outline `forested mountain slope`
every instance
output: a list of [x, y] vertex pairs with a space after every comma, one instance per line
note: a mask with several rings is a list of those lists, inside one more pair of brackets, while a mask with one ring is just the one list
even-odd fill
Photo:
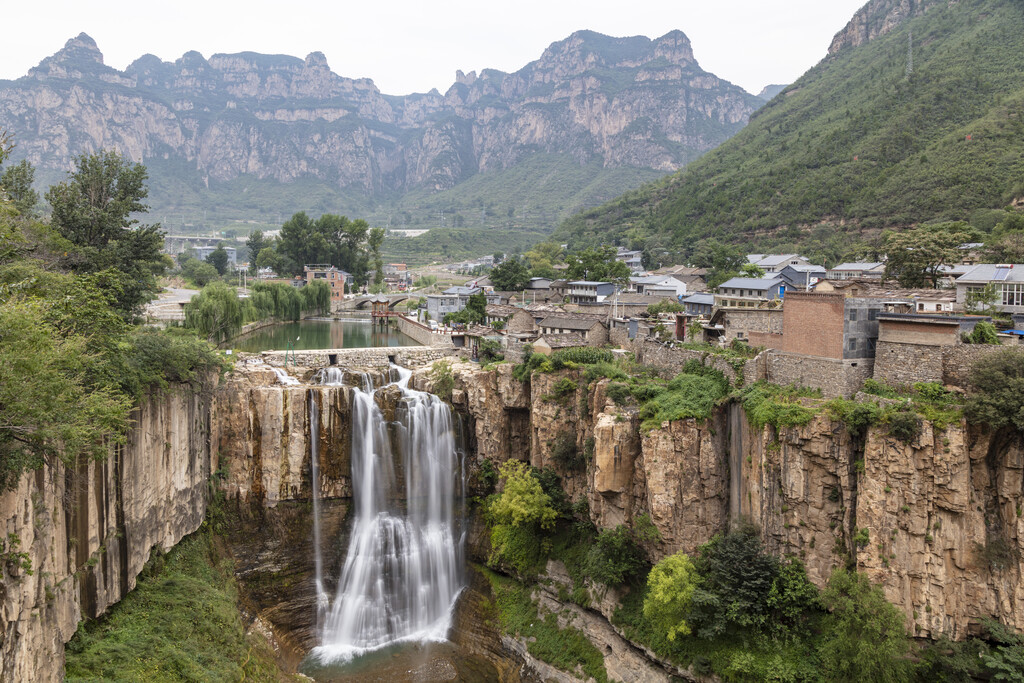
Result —
[[747, 244], [785, 240], [792, 244], [820, 235], [822, 223], [848, 233], [948, 219], [968, 219], [976, 210], [1002, 207], [1024, 195], [1024, 4], [1019, 0], [932, 0], [927, 2], [876, 0], [866, 5], [837, 37], [828, 56], [754, 115], [741, 133], [680, 172], [564, 222], [555, 236], [574, 244], [615, 241], [631, 242], [684, 260], [702, 237]]

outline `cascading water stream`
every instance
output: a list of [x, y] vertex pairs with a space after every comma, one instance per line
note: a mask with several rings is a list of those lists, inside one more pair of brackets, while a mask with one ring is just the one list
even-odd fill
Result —
[[[375, 399], [376, 393], [367, 375], [363, 387], [352, 389], [352, 438], [351, 453], [354, 517], [347, 553], [335, 595], [321, 627], [321, 645], [310, 654], [323, 662], [341, 660], [400, 641], [445, 640], [456, 600], [463, 586], [463, 557], [464, 535], [461, 529], [464, 482], [463, 462], [456, 445], [451, 411], [437, 396], [408, 389], [411, 372], [392, 365], [393, 384], [401, 394], [391, 431]], [[398, 448], [404, 480], [404, 506], [394, 465], [393, 448]], [[318, 534], [319, 523], [315, 520], [313, 533]], [[330, 374], [325, 373], [320, 380], [325, 383]]]
[[[322, 628], [323, 619], [329, 607], [329, 598], [323, 582], [323, 570], [321, 538], [319, 455], [319, 437], [320, 433], [319, 416], [319, 404], [311, 389], [309, 404], [310, 417], [311, 465], [314, 553], [317, 614], [317, 629]], [[319, 384], [326, 386], [342, 386], [344, 377], [342, 372], [335, 368], [326, 368], [317, 378]]]

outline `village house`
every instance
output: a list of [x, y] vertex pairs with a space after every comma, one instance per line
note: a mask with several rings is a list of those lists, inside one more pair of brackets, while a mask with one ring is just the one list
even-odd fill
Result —
[[667, 296], [675, 298], [687, 295], [687, 286], [684, 282], [673, 276], [663, 275], [647, 275], [647, 276], [630, 277], [631, 286], [637, 293], [658, 296]]
[[1024, 313], [1024, 264], [981, 264], [974, 267], [956, 280], [956, 302], [962, 306], [966, 303], [968, 294], [981, 292], [989, 285], [993, 285], [995, 290], [994, 306], [1003, 313]]
[[573, 281], [568, 283], [568, 298], [572, 303], [581, 304], [602, 302], [615, 293], [616, 287], [613, 283], [608, 282], [586, 281]]
[[500, 329], [509, 334], [522, 334], [535, 332], [537, 328], [536, 322], [531, 314], [523, 308], [508, 305], [496, 304], [488, 304], [486, 311], [486, 325], [493, 327], [495, 323], [501, 323]]
[[848, 263], [842, 263], [827, 271], [826, 277], [830, 280], [845, 280], [853, 278], [863, 278], [879, 280], [883, 277], [885, 269], [885, 262], [850, 262]]
[[544, 335], [533, 342], [532, 346], [533, 352], [545, 355], [549, 355], [554, 351], [561, 349], [587, 346], [582, 337], [579, 333], [567, 333], [565, 334], [554, 334]]
[[715, 303], [715, 299], [714, 295], [708, 294], [693, 294], [688, 297], [684, 298], [682, 302], [685, 308], [685, 312], [690, 315], [705, 316], [710, 316]]
[[453, 286], [441, 293], [427, 295], [427, 312], [431, 320], [442, 321], [446, 315], [463, 310], [467, 305], [469, 297], [484, 291], [477, 287], [469, 287]]
[[554, 315], [544, 318], [539, 325], [541, 337], [572, 333], [579, 334], [585, 344], [591, 346], [599, 346], [608, 343], [608, 328], [602, 321], [592, 318], [563, 315]]
[[793, 289], [806, 290], [812, 288], [820, 281], [825, 280], [827, 271], [823, 266], [813, 265], [802, 265], [798, 266], [788, 265], [776, 273], [776, 275], [786, 281], [788, 289]]
[[719, 286], [714, 297], [716, 306], [724, 308], [758, 308], [770, 301], [777, 301], [782, 299], [786, 291], [785, 281], [780, 278], [751, 278], [737, 277], [729, 280]]
[[354, 276], [329, 264], [310, 264], [304, 266], [304, 285], [317, 280], [322, 280], [328, 283], [331, 288], [331, 302], [343, 300], [346, 291], [350, 292], [354, 282]]
[[746, 257], [748, 262], [761, 268], [768, 274], [777, 273], [788, 266], [804, 266], [811, 265], [808, 259], [796, 254], [783, 254], [779, 255], [767, 254], [748, 254]]
[[624, 263], [629, 267], [631, 272], [636, 273], [641, 273], [645, 271], [642, 264], [642, 251], [637, 251], [629, 250], [619, 246], [616, 256], [616, 260]]

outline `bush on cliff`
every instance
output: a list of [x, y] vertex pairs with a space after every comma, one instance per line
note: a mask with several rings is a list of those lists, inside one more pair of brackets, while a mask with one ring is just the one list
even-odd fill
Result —
[[906, 658], [910, 644], [906, 634], [903, 615], [887, 601], [880, 588], [872, 584], [865, 575], [836, 568], [821, 596], [821, 600], [828, 613], [823, 622], [823, 639], [818, 651], [827, 680], [840, 681], [876, 681], [880, 683], [902, 683], [911, 679], [912, 663]]
[[494, 567], [506, 565], [522, 576], [534, 573], [543, 560], [545, 546], [542, 542], [543, 532], [552, 530], [559, 513], [552, 505], [551, 497], [545, 493], [539, 480], [532, 475], [531, 468], [525, 462], [509, 460], [500, 467], [500, 477], [503, 484], [502, 492], [489, 498], [485, 514], [490, 531], [491, 552], [487, 563]]
[[1024, 351], [1009, 348], [996, 351], [977, 360], [971, 368], [970, 381], [973, 392], [966, 402], [965, 413], [971, 422], [987, 424], [994, 430], [1007, 429], [1024, 434]]

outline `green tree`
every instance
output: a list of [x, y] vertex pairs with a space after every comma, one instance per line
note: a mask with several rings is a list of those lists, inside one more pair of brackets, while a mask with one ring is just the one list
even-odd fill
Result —
[[220, 343], [228, 340], [237, 335], [245, 321], [245, 311], [234, 289], [220, 281], [209, 284], [185, 306], [185, 325], [196, 331], [212, 343]]
[[80, 456], [99, 458], [105, 456], [111, 443], [124, 443], [129, 423], [130, 399], [112, 387], [91, 385], [88, 381], [96, 361], [91, 337], [75, 332], [61, 333], [50, 320], [52, 313], [45, 301], [13, 298], [0, 301], [0, 457], [0, 490], [13, 489], [24, 471], [61, 460], [69, 464]]
[[967, 291], [965, 299], [965, 311], [970, 314], [994, 316], [1000, 312], [997, 306], [999, 294], [995, 283], [989, 283], [979, 290], [971, 291]]
[[298, 212], [283, 224], [276, 252], [289, 261], [282, 260], [279, 265], [288, 269], [287, 275], [300, 274], [304, 264], [330, 264], [353, 274], [359, 282], [364, 282], [368, 268], [368, 260], [366, 249], [369, 227], [364, 219], [351, 220], [344, 216], [325, 214], [314, 220], [304, 212]]
[[961, 253], [960, 246], [973, 241], [977, 238], [977, 234], [965, 221], [922, 226], [911, 230], [885, 232], [883, 245], [887, 256], [885, 277], [897, 279], [902, 287], [937, 287], [939, 279], [943, 276], [941, 266], [959, 263]]
[[725, 245], [713, 239], [706, 239], [696, 244], [691, 259], [694, 266], [708, 270], [707, 281], [709, 287], [713, 289], [729, 279], [738, 275], [742, 266], [747, 262], [746, 255], [737, 247]]
[[901, 683], [910, 679], [911, 663], [906, 658], [909, 648], [903, 617], [897, 609], [886, 600], [880, 588], [873, 585], [865, 575], [837, 568], [832, 574], [827, 587], [820, 598], [828, 613], [823, 622], [823, 637], [818, 651], [825, 677], [831, 681], [876, 681], [880, 683]]
[[617, 248], [610, 246], [604, 246], [594, 249], [588, 249], [571, 254], [566, 259], [568, 280], [585, 280], [605, 282], [611, 282], [621, 285], [627, 284], [631, 274], [629, 268], [625, 263], [616, 260]]
[[257, 259], [262, 250], [270, 245], [270, 241], [266, 240], [261, 230], [254, 230], [248, 237], [246, 241], [248, 256], [250, 274], [256, 275], [257, 270]]
[[34, 210], [39, 200], [39, 195], [33, 188], [35, 169], [27, 160], [23, 160], [17, 164], [6, 169], [0, 175], [0, 188], [13, 203], [18, 212], [24, 216], [34, 216]]
[[995, 327], [992, 323], [985, 321], [980, 321], [975, 326], [971, 333], [965, 336], [965, 341], [972, 344], [999, 345], [1000, 343], [997, 331]]
[[972, 366], [969, 377], [972, 392], [968, 398], [964, 410], [966, 416], [971, 423], [988, 424], [993, 430], [1008, 429], [1024, 434], [1024, 351], [1007, 347], [981, 357]]
[[147, 174], [143, 166], [126, 162], [114, 152], [105, 151], [97, 154], [80, 156], [75, 159], [75, 169], [65, 181], [49, 188], [46, 197], [52, 208], [52, 222], [62, 235], [80, 248], [69, 256], [64, 265], [78, 272], [93, 272], [113, 268], [123, 273], [120, 278], [110, 278], [118, 308], [127, 319], [135, 319], [143, 306], [158, 290], [155, 277], [164, 271], [167, 262], [162, 258], [163, 234], [158, 225], [141, 225], [131, 214], [147, 211], [143, 200], [149, 195], [145, 185]]
[[739, 275], [743, 277], [759, 279], [765, 277], [766, 271], [761, 267], [752, 263], [744, 263], [739, 270]]
[[383, 283], [383, 265], [381, 253], [381, 248], [385, 235], [384, 228], [376, 227], [369, 231], [367, 239], [367, 244], [371, 254], [375, 271], [374, 284], [379, 285]]
[[1004, 219], [997, 224], [986, 241], [984, 253], [986, 260], [996, 263], [1024, 263], [1024, 213], [1014, 212], [1006, 215]]
[[619, 525], [614, 529], [604, 529], [598, 535], [588, 553], [586, 565], [588, 576], [609, 586], [621, 585], [637, 575], [646, 563], [646, 558], [631, 529], [624, 525]]
[[687, 636], [692, 632], [688, 620], [693, 604], [693, 595], [700, 585], [701, 580], [694, 565], [686, 554], [680, 552], [663, 559], [653, 567], [648, 577], [646, 594], [643, 604], [643, 614], [653, 628], [664, 634], [672, 642], [679, 635]]
[[523, 261], [518, 258], [510, 257], [491, 270], [489, 277], [495, 288], [500, 291], [518, 291], [524, 289], [529, 282], [530, 273]]
[[503, 484], [502, 493], [490, 498], [485, 515], [490, 530], [491, 550], [488, 562], [491, 566], [506, 565], [521, 574], [526, 574], [539, 565], [544, 554], [541, 535], [552, 529], [559, 514], [552, 504], [552, 500], [526, 463], [510, 459], [500, 467], [500, 477]]
[[731, 628], [748, 628], [763, 629], [767, 624], [770, 611], [769, 598], [779, 572], [779, 563], [775, 557], [764, 552], [757, 528], [751, 524], [742, 524], [735, 530], [723, 536], [717, 536], [701, 547], [694, 563], [702, 579], [701, 585], [694, 596], [694, 608], [690, 622], [701, 637], [711, 638], [721, 635]]
[[219, 275], [215, 267], [211, 263], [192, 258], [185, 260], [181, 267], [182, 274], [201, 288], [217, 279]]
[[219, 275], [222, 276], [227, 272], [229, 260], [228, 253], [221, 242], [215, 250], [208, 255], [205, 261], [214, 267]]

